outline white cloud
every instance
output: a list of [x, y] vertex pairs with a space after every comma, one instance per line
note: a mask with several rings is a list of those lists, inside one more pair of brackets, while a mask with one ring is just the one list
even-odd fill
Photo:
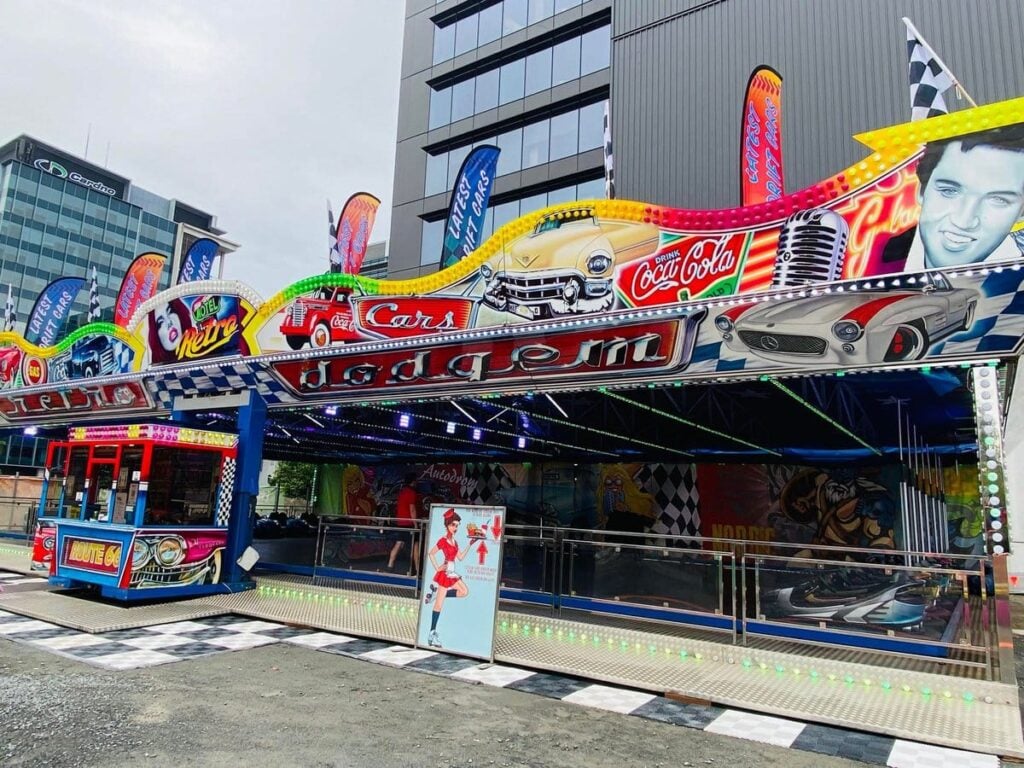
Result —
[[3, 0], [0, 11], [9, 76], [0, 80], [0, 142], [25, 132], [80, 155], [89, 132], [89, 159], [102, 165], [109, 145], [109, 169], [162, 196], [177, 198], [216, 215], [220, 226], [243, 247], [227, 263], [226, 276], [248, 282], [265, 296], [302, 277], [325, 270], [327, 265], [325, 197], [340, 205], [351, 193], [365, 189], [383, 199], [372, 240], [388, 237], [402, 40], [403, 0], [266, 3], [236, 0], [149, 2]]

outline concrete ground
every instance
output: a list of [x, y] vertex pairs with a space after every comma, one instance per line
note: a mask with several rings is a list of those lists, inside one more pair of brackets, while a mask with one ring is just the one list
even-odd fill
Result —
[[0, 638], [0, 766], [107, 767], [184, 764], [196, 766], [300, 766], [362, 768], [516, 766], [603, 768], [671, 766], [834, 768], [863, 764], [581, 707], [518, 691], [468, 684], [446, 678], [378, 665], [282, 644], [126, 672], [108, 672]]

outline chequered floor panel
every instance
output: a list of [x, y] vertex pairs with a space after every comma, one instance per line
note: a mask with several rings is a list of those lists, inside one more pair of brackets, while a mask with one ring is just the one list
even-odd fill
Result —
[[997, 757], [713, 706], [684, 703], [646, 692], [594, 683], [581, 679], [498, 664], [483, 664], [478, 661], [400, 645], [228, 615], [94, 634], [89, 634], [0, 610], [0, 636], [110, 670], [123, 670], [160, 665], [220, 653], [257, 647], [280, 642], [390, 666], [450, 677], [457, 680], [537, 694], [570, 703], [769, 744], [899, 768], [998, 768], [1000, 762]]
[[236, 616], [223, 616], [197, 621], [184, 621], [176, 623], [90, 634], [0, 610], [0, 636], [107, 669], [121, 670], [152, 666], [235, 650], [252, 648], [279, 642], [282, 636], [292, 637], [311, 632], [262, 621], [252, 621]]

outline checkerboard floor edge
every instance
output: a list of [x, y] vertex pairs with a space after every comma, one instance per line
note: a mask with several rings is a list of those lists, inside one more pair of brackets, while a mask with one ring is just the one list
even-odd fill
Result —
[[94, 634], [82, 632], [0, 610], [0, 637], [115, 672], [159, 665], [280, 643], [475, 684], [514, 689], [578, 705], [778, 746], [899, 768], [913, 768], [926, 764], [931, 768], [1000, 768], [998, 757], [732, 709], [689, 703], [634, 689], [597, 683], [573, 677], [500, 664], [492, 664], [403, 645], [253, 619], [235, 614]]

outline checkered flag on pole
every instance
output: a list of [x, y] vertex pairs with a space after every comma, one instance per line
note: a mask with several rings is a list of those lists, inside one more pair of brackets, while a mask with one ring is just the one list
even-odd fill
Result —
[[337, 273], [341, 271], [341, 255], [337, 238], [337, 228], [331, 203], [328, 198], [327, 205], [329, 244], [329, 258], [330, 272]]
[[916, 29], [908, 18], [903, 18], [907, 33], [907, 46], [909, 61], [909, 75], [912, 116], [913, 121], [947, 114], [948, 110], [943, 96], [944, 92], [958, 83], [952, 74]]
[[87, 318], [87, 322], [94, 322], [100, 320], [101, 314], [98, 286], [97, 269], [93, 266], [91, 272], [91, 278], [89, 300], [89, 308]]
[[4, 326], [3, 330], [6, 332], [13, 332], [16, 320], [15, 307], [13, 297], [13, 286], [9, 283], [4, 315]]
[[606, 101], [604, 105], [603, 127], [604, 147], [605, 185], [606, 198], [611, 199], [615, 199], [614, 167], [611, 136], [610, 119], [610, 102]]

